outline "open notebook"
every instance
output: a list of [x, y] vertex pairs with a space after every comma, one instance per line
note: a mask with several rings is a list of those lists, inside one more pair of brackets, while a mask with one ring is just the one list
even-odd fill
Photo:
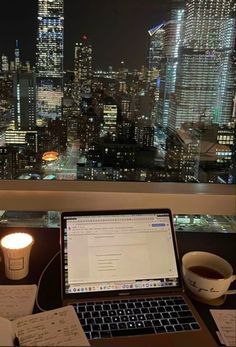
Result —
[[92, 341], [92, 345], [111, 346], [123, 346], [135, 343], [136, 346], [169, 346], [216, 346], [215, 342], [200, 318], [184, 293], [179, 265], [177, 246], [171, 211], [167, 209], [140, 210], [66, 212], [61, 214], [62, 276], [63, 305], [73, 304], [88, 338]]

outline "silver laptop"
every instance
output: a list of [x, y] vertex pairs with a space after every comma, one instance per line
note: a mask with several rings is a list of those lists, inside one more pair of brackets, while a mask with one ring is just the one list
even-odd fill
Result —
[[62, 257], [61, 261], [63, 305], [73, 304], [84, 330], [92, 345], [97, 346], [181, 346], [193, 346], [204, 347], [217, 346], [215, 342], [201, 319], [184, 293], [179, 265], [178, 253], [171, 212], [167, 209], [147, 209], [141, 210], [63, 212], [61, 216], [61, 235]]

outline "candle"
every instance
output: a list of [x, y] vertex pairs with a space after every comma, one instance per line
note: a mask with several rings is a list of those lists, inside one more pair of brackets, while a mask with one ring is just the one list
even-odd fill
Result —
[[4, 255], [5, 271], [6, 276], [10, 279], [16, 280], [24, 278], [28, 275], [29, 267], [29, 259], [32, 245], [34, 241], [32, 236], [26, 233], [22, 232], [15, 233], [9, 234], [2, 238], [0, 244]]

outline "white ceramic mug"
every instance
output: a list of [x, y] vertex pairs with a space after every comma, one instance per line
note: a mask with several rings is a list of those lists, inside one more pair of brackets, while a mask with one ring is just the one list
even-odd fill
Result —
[[226, 294], [236, 294], [236, 290], [228, 290], [228, 289], [233, 281], [236, 280], [236, 275], [233, 275], [233, 268], [226, 260], [219, 256], [212, 253], [199, 251], [193, 251], [185, 254], [182, 258], [182, 269], [184, 281], [188, 289], [196, 296], [206, 300], [213, 300], [221, 297]]

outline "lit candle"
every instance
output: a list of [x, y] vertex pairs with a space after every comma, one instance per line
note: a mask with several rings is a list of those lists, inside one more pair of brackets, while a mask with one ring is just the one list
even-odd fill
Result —
[[21, 279], [27, 276], [29, 269], [29, 260], [31, 248], [34, 241], [32, 236], [26, 233], [18, 232], [7, 235], [1, 239], [1, 242], [0, 242], [4, 257], [5, 267], [5, 272], [6, 276], [10, 279]]
[[17, 233], [9, 234], [2, 238], [1, 243], [2, 246], [9, 249], [18, 249], [26, 247], [33, 242], [33, 239], [31, 235], [25, 233], [19, 232]]

